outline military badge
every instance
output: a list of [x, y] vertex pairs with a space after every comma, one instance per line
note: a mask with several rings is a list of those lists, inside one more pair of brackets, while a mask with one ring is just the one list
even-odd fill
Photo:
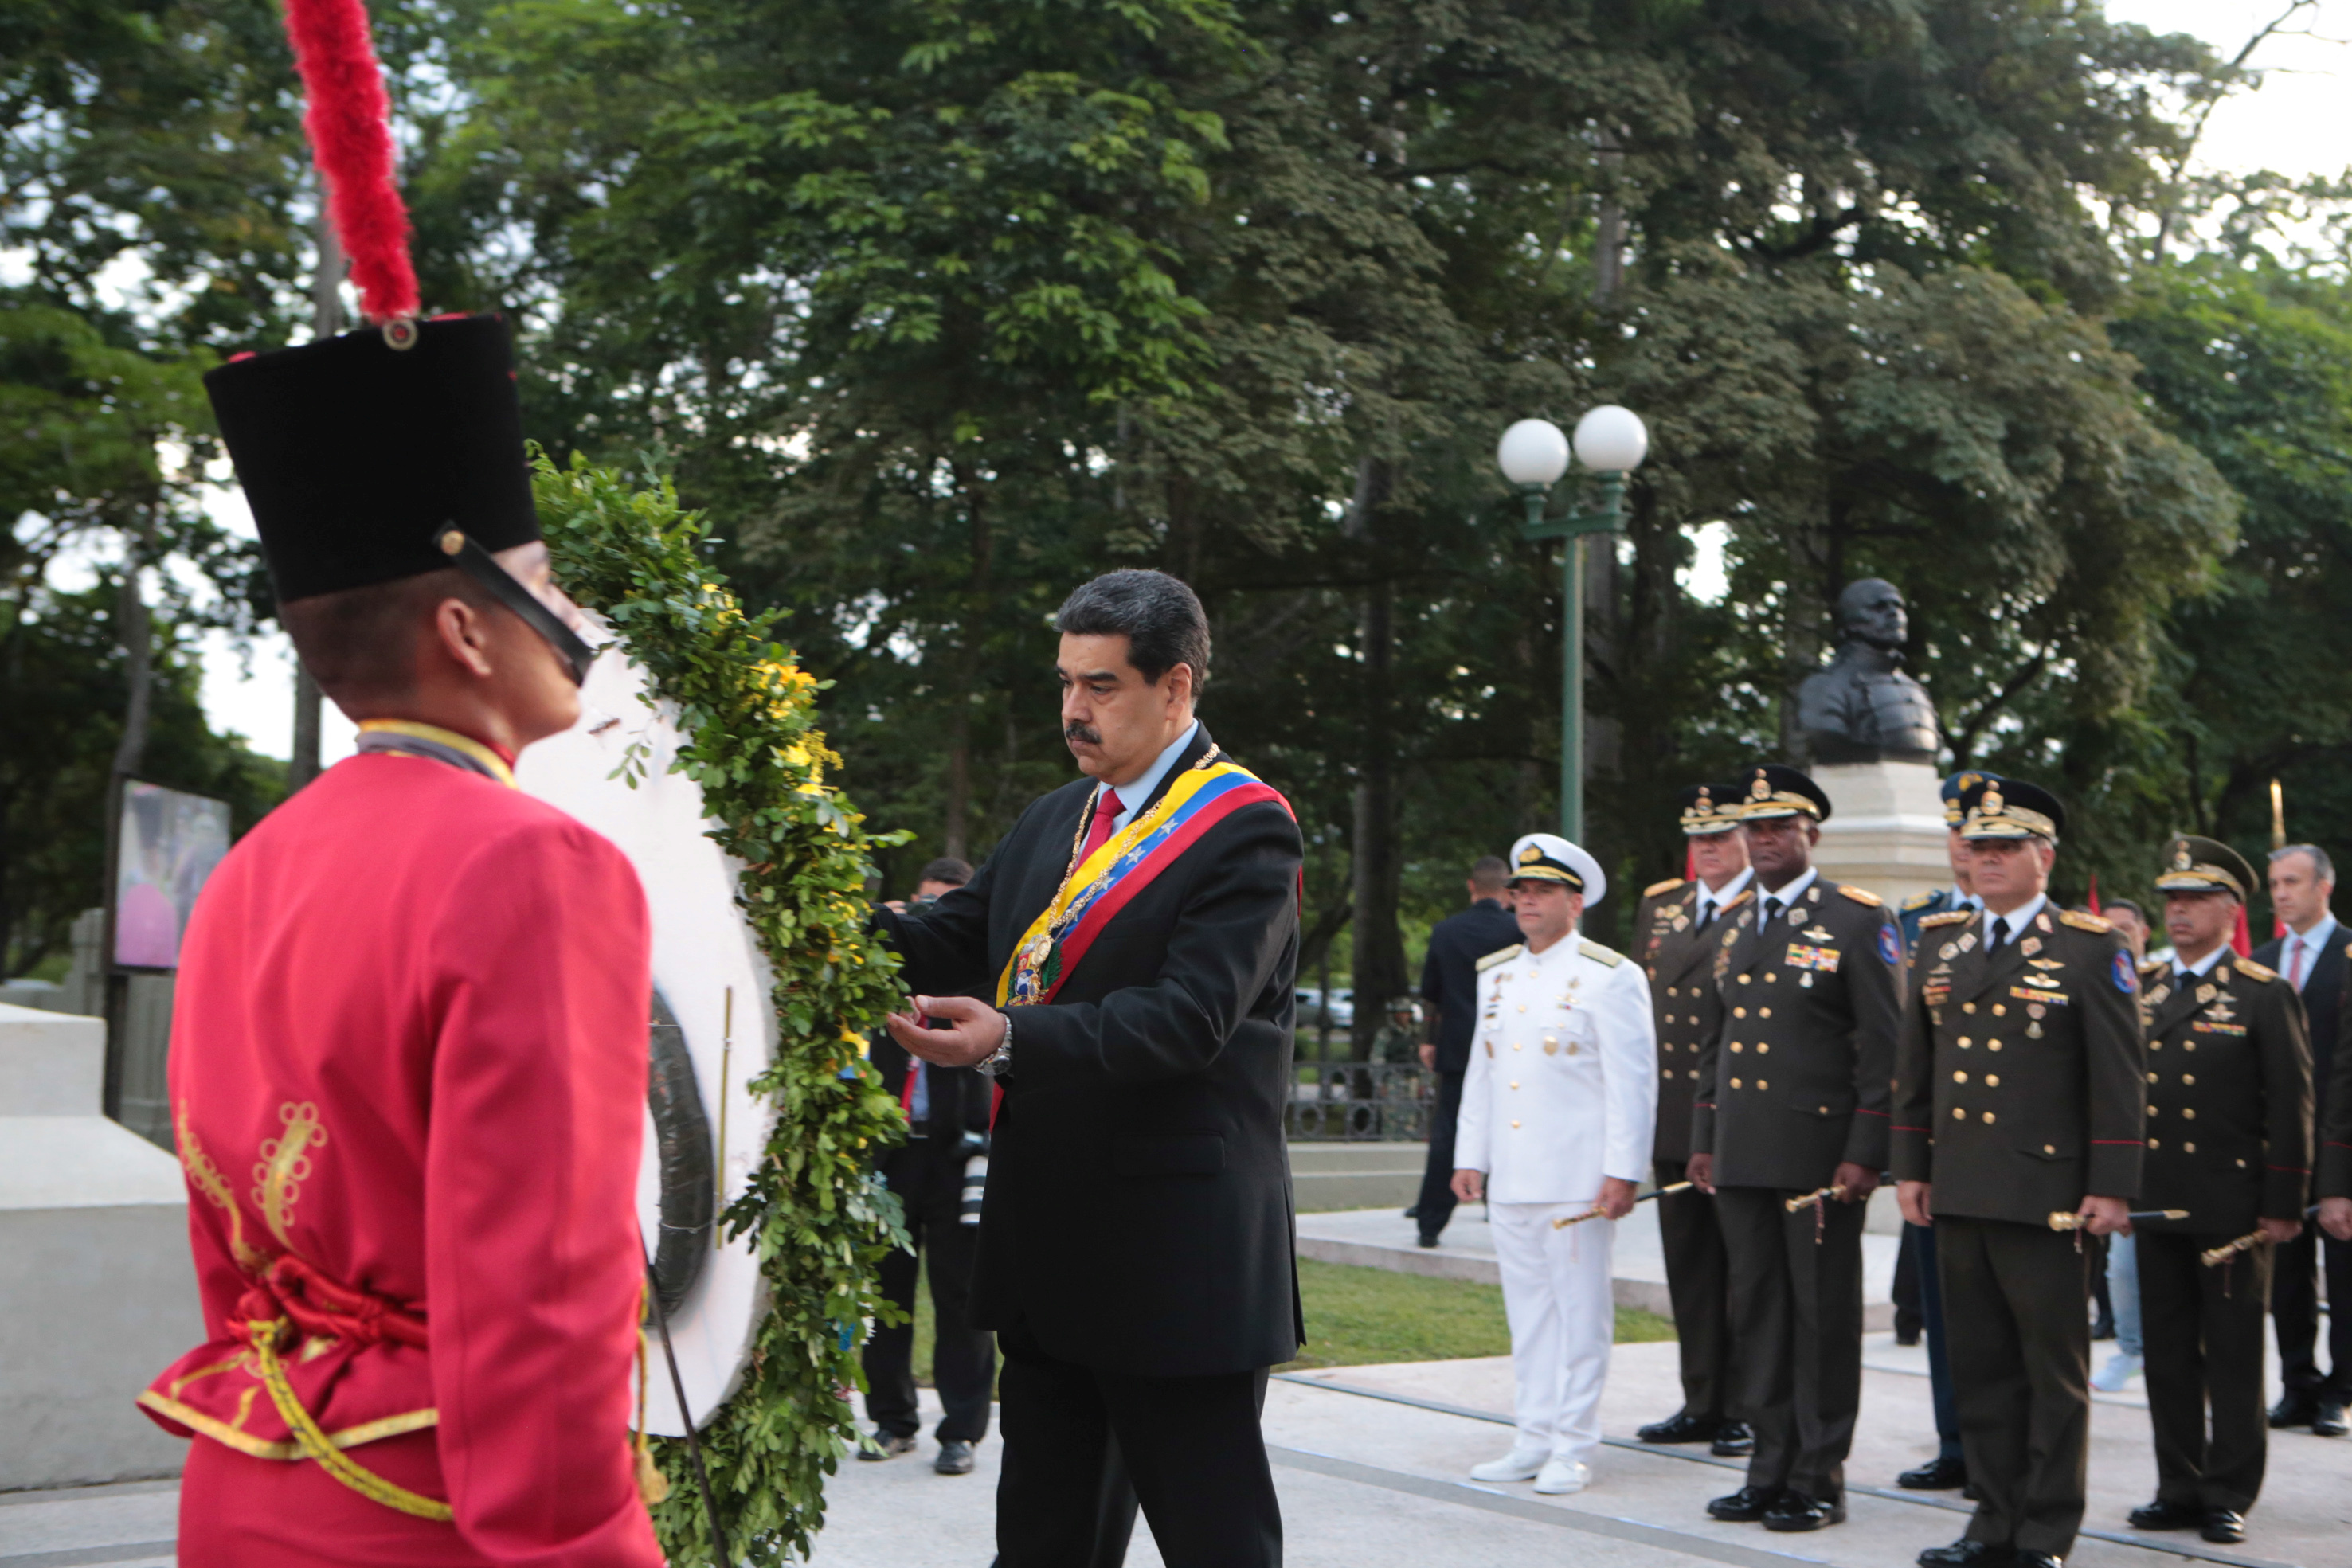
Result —
[[1965, 952], [1972, 950], [1977, 944], [1977, 938], [1974, 932], [1969, 932], [1962, 935], [1958, 941], [1958, 945], [1961, 951]]
[[2021, 951], [2030, 958], [2040, 951], [2042, 945], [2039, 936], [2029, 936], [2020, 943]]
[[2112, 976], [2116, 988], [2128, 996], [2136, 990], [2136, 976], [2128, 952], [2119, 949], [2114, 954]]
[[1802, 943], [1793, 943], [1786, 949], [1783, 961], [1787, 966], [1810, 972], [1834, 973], [1843, 956], [1839, 950]]
[[1961, 949], [1956, 943], [1945, 943], [1939, 949], [1938, 956], [1941, 960], [1948, 961], [1958, 956]]
[[1890, 967], [1897, 966], [1902, 956], [1895, 930], [1891, 925], [1882, 924], [1877, 934], [1877, 948], [1882, 960]]

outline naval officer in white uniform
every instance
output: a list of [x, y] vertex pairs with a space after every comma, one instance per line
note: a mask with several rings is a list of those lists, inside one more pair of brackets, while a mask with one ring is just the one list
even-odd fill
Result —
[[[1590, 1458], [1601, 1441], [1597, 1414], [1614, 1333], [1611, 1261], [1613, 1222], [1632, 1210], [1639, 1180], [1651, 1166], [1658, 1054], [1648, 983], [1642, 967], [1575, 934], [1586, 901], [1605, 896], [1605, 874], [1587, 851], [1556, 835], [1538, 833], [1519, 839], [1509, 860], [1523, 942], [1479, 960], [1480, 1012], [1457, 1122], [1454, 1191], [1462, 1202], [1486, 1200], [1514, 1349], [1517, 1435], [1511, 1453], [1471, 1470], [1475, 1480], [1535, 1480], [1537, 1492], [1574, 1493], [1591, 1482]], [[1555, 1222], [1597, 1212], [1600, 1217], [1564, 1226]]]

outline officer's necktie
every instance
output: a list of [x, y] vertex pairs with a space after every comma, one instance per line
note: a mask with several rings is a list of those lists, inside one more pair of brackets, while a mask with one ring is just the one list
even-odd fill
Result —
[[1765, 920], [1767, 924], [1779, 918], [1783, 907], [1782, 901], [1774, 896], [1768, 896], [1765, 902]]
[[1704, 897], [1700, 900], [1697, 925], [1697, 929], [1703, 932], [1711, 925], [1716, 914], [1716, 907], [1712, 897]]
[[1996, 916], [1991, 924], [1987, 950], [1989, 955], [1998, 951], [2007, 940], [2009, 930], [2005, 917]]

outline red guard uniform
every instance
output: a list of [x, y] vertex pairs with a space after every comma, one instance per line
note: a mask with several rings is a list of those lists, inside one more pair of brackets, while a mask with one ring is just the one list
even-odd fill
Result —
[[[140, 1402], [162, 1426], [197, 1437], [184, 1482], [179, 1560], [184, 1568], [459, 1564], [656, 1568], [662, 1559], [634, 1480], [628, 1440], [643, 1263], [633, 1204], [648, 1074], [649, 923], [635, 872], [613, 844], [510, 786], [480, 747], [446, 736], [449, 749], [485, 759], [481, 772], [419, 755], [362, 755], [341, 763], [257, 826], [223, 862], [196, 905], [184, 952], [172, 1049], [171, 1090], [208, 1340], [157, 1378]], [[341, 1480], [306, 1453], [268, 1376], [274, 1363], [296, 1404], [358, 1473]]]

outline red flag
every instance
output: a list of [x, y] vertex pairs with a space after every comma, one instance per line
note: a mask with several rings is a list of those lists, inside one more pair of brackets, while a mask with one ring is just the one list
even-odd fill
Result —
[[2099, 898], [2095, 871], [2090, 874], [2089, 889], [2087, 902], [2090, 912], [2095, 915], [2102, 914], [2101, 903]]
[[1684, 876], [1685, 881], [1695, 881], [1696, 877], [1695, 866], [1695, 849], [1686, 838], [1685, 859]]
[[2234, 930], [2231, 941], [2231, 949], [2241, 957], [2250, 956], [2252, 946], [2247, 917], [2242, 903], [2237, 913]]

